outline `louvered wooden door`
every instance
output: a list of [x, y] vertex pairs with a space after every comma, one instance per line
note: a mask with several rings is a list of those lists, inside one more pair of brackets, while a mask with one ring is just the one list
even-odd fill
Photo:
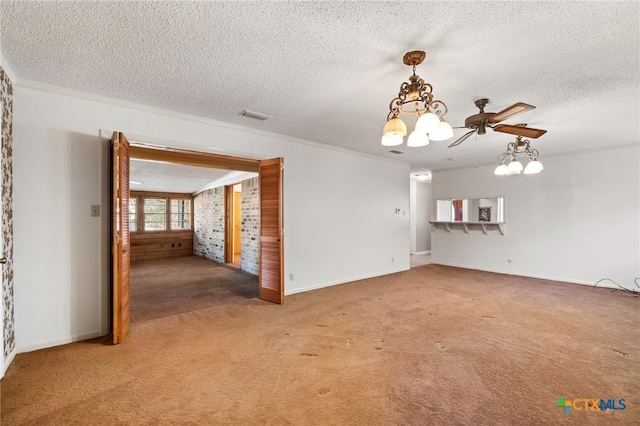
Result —
[[112, 184], [113, 193], [112, 198], [112, 256], [113, 272], [112, 295], [113, 308], [112, 317], [112, 325], [113, 343], [118, 344], [123, 341], [129, 328], [130, 320], [130, 243], [129, 220], [129, 180], [130, 148], [129, 143], [124, 134], [115, 131], [112, 138], [113, 179]]
[[260, 213], [260, 247], [259, 298], [280, 304], [284, 303], [284, 274], [283, 237], [282, 196], [283, 162], [282, 157], [261, 161], [259, 167]]

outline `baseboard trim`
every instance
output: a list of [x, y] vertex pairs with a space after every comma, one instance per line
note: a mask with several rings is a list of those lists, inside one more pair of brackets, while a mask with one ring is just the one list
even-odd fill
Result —
[[306, 292], [337, 285], [346, 284], [351, 282], [383, 276], [397, 273], [407, 271], [410, 269], [408, 268], [406, 269], [400, 269], [381, 272], [359, 276], [352, 277], [348, 279], [344, 280], [335, 281], [320, 283], [315, 285], [303, 287], [295, 289], [288, 291], [285, 290], [285, 296]]
[[19, 347], [17, 353], [24, 353], [33, 351], [67, 344], [90, 339], [104, 336], [105, 334], [100, 331], [101, 330], [91, 331], [92, 332], [83, 333], [42, 342], [33, 343], [25, 345]]
[[16, 353], [15, 347], [9, 354], [9, 356], [5, 359], [2, 371], [2, 373], [0, 376], [0, 378], [4, 377], [4, 375], [13, 361], [15, 357], [17, 352]]
[[431, 252], [431, 250], [427, 250], [425, 251], [421, 251], [413, 253], [415, 255], [419, 255], [430, 254]]
[[[577, 280], [564, 277], [551, 276], [547, 275], [531, 274], [517, 272], [498, 269], [485, 268], [471, 267], [471, 266], [445, 262], [431, 262], [434, 264], [445, 266], [489, 272], [507, 275], [512, 275], [545, 280], [562, 282], [566, 283], [584, 285], [594, 286], [594, 282], [591, 281]], [[603, 283], [598, 285], [598, 287], [609, 288], [619, 288], [610, 283]]]

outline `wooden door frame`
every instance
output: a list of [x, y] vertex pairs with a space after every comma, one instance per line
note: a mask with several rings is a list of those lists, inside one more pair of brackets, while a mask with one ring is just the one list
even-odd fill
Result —
[[149, 160], [167, 162], [195, 166], [237, 171], [252, 172], [259, 173], [259, 168], [260, 160], [238, 157], [214, 154], [196, 151], [183, 150], [171, 148], [158, 149], [131, 142], [130, 153], [130, 158], [144, 159]]
[[[174, 163], [195, 166], [256, 173], [260, 176], [261, 170], [261, 166], [266, 160], [260, 160], [231, 156], [214, 154], [196, 151], [178, 149], [165, 147], [161, 148], [153, 148], [143, 144], [130, 142], [129, 159], [142, 159]], [[284, 255], [281, 250], [279, 269], [280, 281], [280, 292], [281, 294], [279, 303], [283, 303], [284, 297]], [[278, 205], [280, 220], [282, 220], [282, 188], [280, 187], [279, 205]], [[259, 280], [261, 279], [263, 268], [261, 257], [259, 256], [258, 268]], [[233, 189], [227, 190], [225, 186], [225, 191], [229, 191], [230, 195], [225, 192], [225, 204], [228, 196], [233, 202]], [[225, 261], [232, 258], [233, 253], [227, 258], [227, 250], [234, 251], [231, 244], [229, 249], [225, 245]], [[282, 157], [277, 160], [282, 164]], [[285, 237], [282, 233], [281, 240]], [[260, 197], [262, 201], [262, 193]]]
[[224, 188], [224, 200], [225, 228], [227, 231], [224, 236], [224, 263], [232, 263], [234, 254], [233, 245], [233, 196], [233, 185], [226, 185]]
[[236, 193], [234, 187], [238, 184], [232, 184], [230, 185], [225, 185], [224, 190], [224, 209], [225, 215], [224, 219], [225, 223], [225, 229], [231, 231], [225, 232], [224, 239], [224, 263], [234, 263], [235, 259], [235, 245], [236, 241], [235, 232], [235, 217], [236, 213], [235, 200], [235, 195]]

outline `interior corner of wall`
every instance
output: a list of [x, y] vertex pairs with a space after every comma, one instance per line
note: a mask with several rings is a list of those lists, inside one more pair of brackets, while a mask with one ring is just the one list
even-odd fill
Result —
[[16, 80], [16, 76], [11, 67], [4, 56], [3, 56], [1, 52], [0, 53], [0, 69], [1, 67], [11, 82], [14, 84]]
[[16, 349], [14, 348], [9, 354], [7, 358], [4, 360], [1, 373], [0, 378], [4, 377], [4, 375], [13, 361], [16, 355]]
[[111, 140], [113, 136], [114, 131], [110, 129], [104, 129], [103, 128], [99, 129], [100, 138]]

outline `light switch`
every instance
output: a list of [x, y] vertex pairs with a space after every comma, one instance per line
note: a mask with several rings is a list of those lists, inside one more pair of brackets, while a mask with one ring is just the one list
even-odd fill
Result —
[[91, 217], [99, 217], [100, 215], [100, 205], [91, 205]]

